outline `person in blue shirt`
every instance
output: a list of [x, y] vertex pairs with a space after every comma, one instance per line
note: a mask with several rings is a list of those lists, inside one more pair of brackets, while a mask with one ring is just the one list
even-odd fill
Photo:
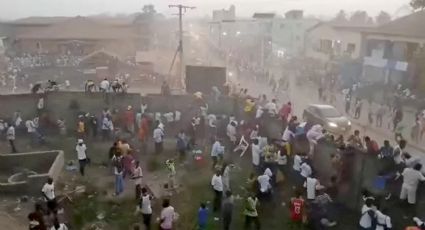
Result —
[[389, 191], [388, 184], [389, 180], [395, 177], [395, 175], [391, 173], [386, 174], [382, 171], [380, 171], [376, 177], [374, 179], [373, 184], [373, 188], [377, 195], [385, 197], [385, 200], [387, 200], [391, 198], [391, 191]]
[[200, 207], [198, 211], [198, 229], [201, 230], [206, 230], [208, 219], [208, 209], [206, 207], [205, 203], [201, 203]]

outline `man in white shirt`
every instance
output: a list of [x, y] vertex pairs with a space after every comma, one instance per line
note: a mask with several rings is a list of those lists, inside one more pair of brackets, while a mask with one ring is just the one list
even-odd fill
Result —
[[162, 152], [163, 148], [163, 141], [164, 133], [162, 129], [158, 126], [154, 129], [153, 133], [153, 137], [155, 144], [155, 152], [156, 154], [160, 154]]
[[304, 187], [306, 188], [307, 194], [307, 199], [310, 200], [314, 200], [316, 197], [316, 190], [324, 188], [322, 186], [321, 188], [319, 181], [315, 178], [311, 176], [309, 177], [307, 177], [305, 182], [304, 183]]
[[277, 104], [276, 103], [276, 99], [272, 99], [272, 101], [266, 104], [265, 107], [267, 110], [270, 116], [275, 117], [278, 112]]
[[37, 131], [36, 133], [36, 128], [37, 128], [33, 120], [27, 120], [25, 123], [25, 125], [27, 129], [28, 134], [31, 136], [31, 143], [36, 143], [38, 138]]
[[282, 140], [285, 144], [286, 143], [290, 142], [295, 135], [296, 134], [292, 132], [289, 128], [288, 126], [284, 131], [282, 136]]
[[293, 164], [293, 170], [294, 170], [292, 174], [293, 178], [293, 181], [295, 181], [296, 186], [302, 186], [305, 180], [305, 178], [300, 174], [301, 172], [301, 165], [303, 161], [303, 159], [299, 153], [297, 153], [294, 155]]
[[110, 86], [110, 85], [109, 81], [105, 78], [102, 82], [101, 80], [100, 86], [100, 88], [99, 86], [101, 92], [107, 92], [109, 90]]
[[373, 204], [373, 200], [369, 199], [367, 199], [364, 204], [361, 211], [361, 215], [359, 223], [361, 229], [367, 230], [372, 228], [372, 219], [375, 218], [376, 218], [376, 212], [375, 214], [376, 208]]
[[260, 148], [259, 141], [258, 139], [254, 139], [252, 145], [251, 144], [252, 156], [252, 163], [254, 168], [256, 172], [260, 172], [260, 160], [263, 150]]
[[151, 229], [151, 220], [152, 212], [151, 201], [153, 198], [148, 192], [146, 188], [142, 188], [141, 190], [142, 196], [140, 200], [140, 202], [137, 208], [136, 212], [138, 212], [142, 213], [143, 217], [143, 224], [144, 224], [146, 229]]
[[54, 188], [53, 179], [49, 177], [47, 180], [47, 183], [45, 183], [41, 190], [44, 197], [47, 202], [47, 204], [48, 208], [52, 211], [55, 210], [56, 206], [56, 200]]
[[403, 172], [402, 173], [403, 178], [403, 182], [401, 190], [400, 197], [401, 200], [405, 200], [407, 198], [409, 204], [415, 204], [416, 202], [416, 194], [418, 185], [420, 181], [425, 181], [425, 177], [424, 176], [421, 172], [422, 166], [421, 164], [416, 164], [413, 169], [411, 168], [405, 168]]
[[141, 113], [142, 115], [145, 114], [148, 108], [148, 105], [144, 102], [142, 102], [141, 107]]
[[33, 120], [27, 120], [25, 123], [26, 129], [27, 127], [27, 131], [29, 134], [33, 134], [36, 130], [35, 130], [36, 128]]
[[262, 175], [258, 176], [257, 180], [260, 186], [260, 191], [262, 195], [262, 197], [266, 197], [271, 191], [271, 184], [270, 182], [271, 178], [266, 172]]
[[400, 165], [403, 161], [402, 157], [403, 153], [404, 150], [407, 144], [408, 143], [404, 140], [400, 140], [398, 145], [395, 146], [393, 152], [393, 159], [396, 165]]
[[293, 170], [297, 171], [296, 172], [296, 173], [300, 173], [301, 167], [300, 169], [302, 162], [302, 158], [299, 154], [295, 154], [293, 162]]
[[101, 127], [102, 133], [102, 140], [104, 141], [109, 140], [110, 134], [112, 130], [113, 132], [113, 124], [111, 119], [109, 115], [107, 115], [103, 118]]
[[323, 127], [319, 124], [315, 125], [313, 125], [307, 132], [306, 136], [308, 141], [309, 141], [309, 156], [313, 156], [315, 147], [317, 143], [317, 141], [323, 137], [324, 137], [323, 131]]
[[12, 153], [17, 153], [17, 151], [15, 145], [15, 129], [14, 124], [11, 124], [8, 128], [6, 132], [6, 137], [9, 142], [11, 149]]
[[169, 205], [171, 204], [170, 203], [169, 199], [164, 199], [162, 206], [163, 208], [160, 215], [160, 228], [164, 230], [171, 230], [173, 227], [173, 223], [175, 216], [176, 215], [173, 207]]
[[78, 139], [78, 144], [77, 142], [76, 149], [77, 155], [79, 162], [79, 167], [81, 175], [84, 176], [85, 172], [85, 167], [88, 162], [88, 159], [86, 153], [87, 148], [82, 139]]
[[219, 211], [221, 204], [222, 195], [223, 191], [223, 183], [222, 179], [221, 172], [217, 170], [217, 171], [213, 176], [211, 182], [212, 187], [214, 191], [214, 195], [213, 210], [214, 212]]
[[235, 145], [237, 140], [236, 133], [237, 135], [236, 127], [237, 125], [235, 121], [231, 121], [227, 126], [227, 135], [232, 143], [234, 144], [232, 145]]
[[375, 211], [377, 223], [376, 230], [381, 230], [392, 229], [392, 225], [391, 218], [387, 215], [382, 212], [383, 211], [377, 210]]
[[256, 113], [256, 119], [260, 119], [262, 116], [264, 112], [263, 108], [260, 106], [258, 106]]
[[303, 176], [304, 178], [308, 178], [312, 174], [312, 170], [310, 166], [307, 161], [305, 161], [301, 164], [300, 169], [301, 170], [300, 175]]

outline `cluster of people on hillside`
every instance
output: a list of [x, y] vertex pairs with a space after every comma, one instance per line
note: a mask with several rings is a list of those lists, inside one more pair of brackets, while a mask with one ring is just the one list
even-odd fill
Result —
[[9, 67], [19, 69], [19, 70], [31, 68], [45, 67], [58, 66], [78, 66], [81, 60], [81, 56], [77, 56], [70, 54], [55, 55], [45, 54], [24, 54], [20, 56], [10, 57], [9, 60]]

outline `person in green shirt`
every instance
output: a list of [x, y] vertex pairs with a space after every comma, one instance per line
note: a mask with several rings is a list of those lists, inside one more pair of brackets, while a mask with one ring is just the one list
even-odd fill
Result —
[[244, 212], [243, 213], [245, 217], [244, 229], [250, 229], [252, 224], [253, 222], [256, 230], [260, 230], [260, 224], [258, 216], [257, 208], [258, 204], [258, 198], [253, 194], [255, 193], [250, 193], [250, 194], [247, 198], [245, 204]]

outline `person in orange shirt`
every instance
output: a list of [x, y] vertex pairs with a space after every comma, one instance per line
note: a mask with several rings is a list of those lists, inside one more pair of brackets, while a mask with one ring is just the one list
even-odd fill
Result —
[[142, 152], [146, 152], [147, 147], [146, 146], [146, 142], [149, 135], [148, 136], [149, 130], [149, 123], [148, 118], [144, 115], [142, 115], [142, 117], [138, 133], [138, 137], [140, 142], [141, 142], [141, 148]]
[[131, 134], [133, 135], [135, 130], [134, 126], [135, 120], [135, 116], [134, 112], [132, 108], [133, 107], [129, 105], [127, 109], [124, 114], [124, 121], [126, 126], [126, 130]]

